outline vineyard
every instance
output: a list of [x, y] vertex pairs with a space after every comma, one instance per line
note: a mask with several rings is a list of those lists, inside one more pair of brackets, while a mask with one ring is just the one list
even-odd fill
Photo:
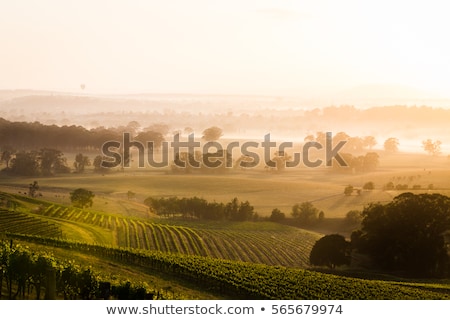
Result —
[[0, 233], [4, 232], [19, 233], [24, 234], [37, 235], [47, 237], [61, 237], [62, 233], [61, 229], [56, 225], [47, 221], [37, 218], [31, 216], [23, 213], [0, 209]]
[[[91, 234], [85, 241], [103, 244], [111, 244], [102, 234], [106, 232], [112, 235], [112, 244], [116, 246], [120, 247], [204, 256], [249, 262], [296, 267], [304, 267], [308, 266], [309, 253], [314, 243], [321, 236], [317, 234], [296, 228], [280, 227], [271, 223], [260, 222], [256, 223], [246, 223], [246, 228], [235, 228], [236, 223], [225, 223], [218, 227], [212, 228], [206, 225], [200, 225], [195, 223], [173, 224], [163, 221], [154, 221], [122, 216], [63, 206], [59, 204], [40, 202], [33, 198], [33, 206], [30, 215], [44, 218], [59, 226], [64, 230], [76, 226]], [[20, 197], [21, 201], [26, 204], [27, 197]], [[80, 240], [76, 237], [67, 237], [76, 240]]]
[[173, 254], [156, 251], [144, 251], [129, 249], [120, 249], [69, 241], [32, 236], [16, 235], [9, 235], [10, 238], [22, 241], [39, 243], [49, 247], [63, 248], [86, 253], [108, 259], [125, 263], [129, 266], [136, 266], [145, 267], [148, 273], [159, 271], [171, 275], [176, 279], [196, 282], [208, 291], [230, 294], [236, 298], [247, 299], [324, 299], [329, 300], [344, 299], [348, 300], [355, 299], [450, 299], [450, 290], [449, 286], [428, 285], [350, 278], [320, 273], [301, 269], [242, 262], [190, 255]]
[[98, 299], [168, 299], [177, 297], [161, 290], [152, 288], [147, 284], [113, 279], [95, 271], [90, 267], [83, 267], [70, 261], [63, 261], [47, 253], [33, 251], [24, 246], [0, 241], [0, 300], [3, 296], [9, 299], [81, 299], [87, 300]]
[[[25, 298], [25, 285], [39, 291], [36, 285], [45, 287], [43, 274], [34, 277], [28, 272], [25, 277], [14, 273], [17, 268], [10, 265], [13, 252], [26, 252], [20, 254], [32, 267], [23, 270], [36, 270], [37, 261], [51, 260], [51, 265], [56, 266], [55, 293], [58, 298], [89, 299], [101, 299], [103, 292], [99, 286], [106, 279], [93, 270], [76, 266], [71, 262], [39, 255], [33, 251], [19, 251], [8, 245], [10, 240], [26, 245], [31, 244], [44, 247], [44, 252], [54, 252], [62, 250], [72, 256], [77, 253], [112, 264], [138, 270], [140, 275], [165, 275], [173, 283], [195, 284], [203, 292], [219, 297], [229, 297], [246, 299], [450, 299], [450, 285], [408, 283], [350, 278], [306, 270], [309, 252], [320, 235], [299, 229], [268, 222], [203, 222], [184, 220], [144, 219], [81, 209], [10, 194], [1, 194], [3, 208], [0, 212], [0, 238], [8, 239], [3, 243], [2, 255], [9, 257], [2, 260], [0, 285], [6, 298]], [[159, 294], [164, 291], [154, 287], [143, 289], [139, 283], [123, 282], [114, 279], [115, 292], [109, 292], [111, 298], [124, 299], [123, 290], [141, 297], [182, 299], [184, 295], [174, 292], [170, 295]], [[75, 278], [88, 279], [88, 289], [74, 288], [65, 289], [65, 285], [61, 280], [65, 269], [75, 274]], [[42, 298], [44, 294], [35, 292], [35, 297]], [[34, 282], [36, 277], [41, 277], [38, 282]]]

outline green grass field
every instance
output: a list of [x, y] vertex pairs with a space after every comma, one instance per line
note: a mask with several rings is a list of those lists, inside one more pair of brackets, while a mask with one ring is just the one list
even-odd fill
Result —
[[[40, 177], [38, 181], [45, 200], [70, 205], [69, 193], [77, 187], [86, 188], [96, 193], [93, 210], [145, 218], [152, 216], [142, 202], [147, 196], [160, 197], [176, 196], [181, 197], [202, 197], [210, 201], [227, 202], [236, 196], [241, 200], [247, 200], [253, 205], [260, 216], [269, 216], [273, 208], [278, 208], [288, 215], [294, 204], [309, 201], [325, 212], [325, 216], [330, 218], [343, 217], [350, 210], [361, 209], [368, 203], [374, 201], [388, 202], [400, 191], [383, 191], [383, 186], [390, 182], [396, 184], [407, 184], [410, 190], [415, 185], [420, 185], [420, 189], [413, 192], [437, 192], [450, 195], [450, 163], [446, 157], [434, 157], [423, 155], [398, 154], [381, 157], [378, 171], [365, 174], [336, 174], [326, 168], [294, 168], [279, 174], [273, 174], [258, 170], [237, 171], [227, 175], [171, 174], [164, 171], [127, 170], [104, 175], [86, 173], [81, 175], [72, 174], [48, 178]], [[0, 186], [0, 190], [8, 191], [13, 193], [26, 192], [26, 188], [33, 179], [27, 178], [13, 178], [3, 177]], [[374, 182], [376, 188], [371, 192], [363, 192], [361, 196], [345, 197], [343, 193], [345, 186], [350, 185], [360, 188], [368, 181]], [[127, 196], [128, 191], [135, 192], [135, 198], [130, 200]], [[429, 185], [433, 185], [433, 190], [429, 190]]]

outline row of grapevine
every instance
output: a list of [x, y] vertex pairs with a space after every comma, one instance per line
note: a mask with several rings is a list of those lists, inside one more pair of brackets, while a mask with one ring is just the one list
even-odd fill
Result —
[[6, 210], [0, 210], [0, 232], [7, 232], [27, 234], [35, 235], [39, 235], [49, 237], [61, 237], [62, 235], [61, 229], [56, 225], [47, 221], [30, 216], [24, 213]]
[[0, 299], [5, 295], [5, 299], [81, 299], [85, 300], [100, 299], [133, 299], [137, 300], [150, 299], [158, 299], [176, 298], [173, 292], [171, 296], [161, 290], [152, 289], [145, 283], [133, 283], [125, 281], [112, 280], [88, 267], [82, 267], [70, 261], [61, 261], [46, 253], [34, 252], [23, 246], [0, 241]]
[[94, 226], [110, 230], [114, 233], [115, 244], [121, 247], [129, 247], [133, 248], [205, 256], [276, 265], [303, 267], [307, 266], [309, 261], [309, 253], [317, 237], [305, 232], [299, 231], [264, 230], [260, 231], [243, 229], [237, 230], [228, 230], [220, 228], [178, 226], [147, 221], [140, 219], [119, 216], [64, 206], [56, 204], [51, 204], [41, 209], [37, 213], [53, 218], [62, 219]]
[[118, 218], [122, 227], [119, 231], [125, 233], [129, 239], [118, 243], [122, 246], [127, 246], [142, 249], [154, 249], [166, 252], [176, 252], [184, 254], [191, 254], [267, 264], [303, 267], [307, 266], [309, 261], [309, 253], [314, 243], [319, 237], [301, 231], [284, 233], [280, 232], [276, 233], [267, 231], [235, 231], [200, 229], [193, 230], [192, 228], [138, 221], [130, 218]]
[[349, 300], [354, 299], [392, 299], [450, 299], [450, 290], [437, 292], [425, 287], [416, 287], [376, 280], [368, 280], [336, 276], [300, 269], [211, 258], [194, 255], [185, 255], [165, 253], [158, 251], [138, 251], [130, 249], [118, 249], [60, 240], [18, 235], [13, 238], [36, 242], [57, 247], [68, 248], [111, 259], [119, 260], [128, 264], [153, 269], [170, 274], [186, 281], [194, 281], [199, 285], [203, 285], [206, 289], [215, 291], [234, 298], [257, 299], [303, 300], [314, 299], [336, 300], [345, 299]]

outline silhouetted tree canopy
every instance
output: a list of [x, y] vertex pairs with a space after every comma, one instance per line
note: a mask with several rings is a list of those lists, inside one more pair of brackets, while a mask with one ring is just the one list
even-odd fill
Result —
[[[89, 130], [81, 126], [77, 126], [73, 125], [69, 126], [45, 125], [38, 122], [13, 122], [0, 118], [0, 140], [3, 145], [8, 145], [13, 146], [17, 150], [37, 150], [45, 148], [51, 148], [64, 151], [71, 150], [84, 150], [88, 151], [95, 150], [99, 150], [104, 143], [108, 141], [122, 141], [124, 132], [135, 132], [138, 127], [138, 123], [133, 121], [126, 126], [114, 128], [97, 127]], [[141, 138], [147, 141], [155, 141], [155, 146], [160, 145], [165, 133], [161, 130], [168, 131], [163, 125], [154, 125], [145, 129]], [[146, 136], [149, 131], [154, 133], [150, 138]]]
[[280, 209], [276, 208], [274, 210], [273, 208], [271, 215], [269, 219], [273, 222], [277, 222], [281, 221], [285, 219], [285, 213], [283, 213]]
[[342, 235], [336, 234], [331, 234], [323, 237], [316, 242], [313, 247], [310, 254], [310, 264], [318, 266], [326, 266], [333, 269], [337, 266], [350, 264], [350, 244]]
[[11, 164], [10, 169], [6, 168], [8, 173], [15, 175], [30, 176], [34, 176], [39, 174], [39, 167], [38, 156], [37, 152], [20, 152], [16, 153], [14, 158], [11, 160]]
[[374, 203], [367, 206], [362, 213], [362, 229], [353, 235], [352, 241], [358, 250], [369, 255], [376, 266], [390, 270], [403, 271], [413, 276], [442, 276], [449, 272], [449, 260], [445, 238], [450, 229], [450, 198], [440, 194], [422, 194], [404, 193], [394, 198], [389, 204]]
[[89, 158], [81, 153], [80, 153], [76, 155], [74, 165], [76, 174], [77, 173], [83, 173], [85, 169], [85, 166], [89, 166], [90, 165], [90, 161]]
[[29, 190], [28, 194], [29, 196], [34, 198], [35, 197], [38, 195], [37, 192], [40, 188], [40, 187], [37, 181], [33, 181], [35, 182], [29, 184]]
[[49, 176], [58, 173], [66, 173], [70, 172], [70, 168], [66, 164], [66, 160], [62, 152], [55, 149], [45, 148], [38, 151], [31, 151], [27, 152], [23, 151], [15, 153], [13, 157], [10, 161], [10, 166], [4, 169], [5, 172], [9, 174], [23, 176], [36, 176], [40, 175]]
[[247, 221], [252, 219], [254, 214], [254, 207], [250, 205], [251, 204], [247, 201], [241, 202], [236, 198], [237, 197], [233, 198], [231, 202], [227, 203], [225, 206], [225, 215], [229, 220], [234, 221]]
[[106, 173], [110, 171], [110, 168], [102, 167], [102, 165], [101, 165], [103, 161], [108, 161], [108, 160], [106, 156], [98, 155], [93, 159], [94, 172], [98, 173], [102, 173], [102, 174]]
[[344, 193], [346, 196], [350, 196], [353, 192], [354, 191], [354, 187], [351, 185], [349, 185], [344, 188]]
[[361, 215], [361, 211], [357, 210], [351, 210], [347, 212], [344, 220], [346, 224], [352, 226], [359, 225], [362, 219]]
[[253, 219], [255, 215], [254, 209], [248, 201], [241, 202], [236, 197], [227, 203], [209, 202], [202, 198], [195, 197], [187, 198], [170, 197], [166, 198], [160, 198], [148, 197], [143, 202], [154, 212], [159, 215], [166, 217], [180, 215], [186, 218], [191, 218], [211, 220], [249, 221]]
[[374, 182], [370, 181], [368, 182], [367, 182], [363, 185], [363, 189], [366, 190], [372, 190], [376, 187], [375, 186]]
[[0, 163], [5, 162], [6, 166], [6, 168], [9, 168], [9, 164], [11, 159], [12, 159], [15, 152], [14, 148], [10, 146], [3, 146], [0, 150], [1, 151], [0, 162]]
[[56, 173], [66, 173], [70, 172], [70, 170], [66, 163], [66, 159], [63, 157], [63, 153], [59, 150], [49, 148], [45, 148], [40, 150], [38, 154], [39, 158], [41, 172], [44, 176], [48, 176], [52, 175]]
[[365, 155], [355, 156], [349, 153], [341, 153], [341, 156], [344, 160], [348, 166], [342, 166], [337, 163], [337, 161], [333, 161], [333, 165], [332, 167], [335, 172], [342, 173], [363, 173], [375, 171], [378, 167], [379, 163], [379, 157], [378, 153], [374, 152], [367, 152]]

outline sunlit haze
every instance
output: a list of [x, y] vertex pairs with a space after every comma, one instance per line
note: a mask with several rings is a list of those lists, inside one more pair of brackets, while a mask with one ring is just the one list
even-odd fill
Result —
[[[64, 319], [70, 311], [70, 319], [91, 319], [93, 314], [168, 315], [186, 320], [202, 315], [246, 316], [246, 320], [268, 318], [281, 319], [284, 315], [337, 317], [353, 320], [370, 311], [369, 318], [440, 318], [449, 310], [450, 291], [450, 1], [258, 0], [0, 0], [0, 315], [5, 319]], [[67, 305], [21, 308], [4, 300], [99, 300], [100, 304], [71, 308]], [[385, 300], [411, 300], [414, 304], [393, 304]], [[357, 300], [382, 302], [356, 306]], [[434, 304], [421, 304], [412, 300], [432, 300]], [[151, 301], [144, 303], [124, 303], [119, 300]]]
[[363, 94], [367, 88], [398, 90], [415, 98], [449, 98], [450, 86], [450, 43], [446, 40], [450, 27], [446, 1], [277, 1], [273, 0], [243, 1], [180, 0], [158, 1], [74, 1], [44, 0], [39, 1], [6, 1], [1, 4], [0, 35], [1, 42], [0, 59], [0, 89], [27, 89], [110, 94], [137, 93], [234, 94], [316, 97], [330, 97], [329, 101], [346, 93]]

